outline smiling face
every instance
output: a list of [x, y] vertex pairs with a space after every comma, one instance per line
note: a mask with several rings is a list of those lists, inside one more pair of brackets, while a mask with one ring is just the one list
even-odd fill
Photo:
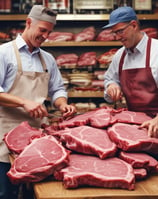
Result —
[[26, 27], [22, 35], [23, 38], [29, 47], [30, 52], [32, 52], [34, 48], [39, 47], [40, 47], [43, 42], [47, 39], [49, 35], [52, 31], [55, 25], [49, 22], [36, 20], [29, 18], [28, 18], [26, 22]]
[[132, 22], [127, 22], [119, 23], [112, 27], [112, 31], [115, 35], [117, 41], [118, 39], [125, 47], [130, 49], [132, 50], [138, 43], [141, 39], [143, 35], [141, 33], [139, 29], [139, 27], [138, 23], [134, 20], [130, 21]]

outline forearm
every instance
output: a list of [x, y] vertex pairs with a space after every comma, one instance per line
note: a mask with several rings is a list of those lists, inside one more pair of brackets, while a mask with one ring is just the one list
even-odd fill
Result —
[[0, 104], [1, 106], [12, 107], [22, 107], [25, 111], [29, 113], [31, 117], [36, 118], [43, 118], [43, 117], [48, 115], [47, 111], [43, 105], [39, 103], [26, 99], [16, 96], [6, 93], [0, 93]]
[[1, 106], [14, 107], [23, 107], [24, 103], [24, 99], [21, 98], [4, 92], [1, 92], [0, 95], [0, 104]]
[[54, 103], [54, 106], [60, 110], [61, 110], [61, 107], [66, 105], [67, 103], [67, 98], [63, 97], [60, 97], [56, 99]]

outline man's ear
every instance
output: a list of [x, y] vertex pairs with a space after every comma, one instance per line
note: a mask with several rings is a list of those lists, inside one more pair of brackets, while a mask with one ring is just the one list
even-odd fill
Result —
[[32, 22], [31, 18], [27, 18], [26, 21], [26, 27], [30, 27], [30, 26]]

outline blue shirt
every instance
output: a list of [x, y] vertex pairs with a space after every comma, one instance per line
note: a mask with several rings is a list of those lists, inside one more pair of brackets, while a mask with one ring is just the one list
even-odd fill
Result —
[[[145, 68], [146, 54], [146, 49], [148, 38], [148, 36], [144, 33], [142, 34], [144, 34], [142, 39], [141, 40], [137, 45], [134, 50], [134, 52], [132, 52], [128, 49], [126, 49], [126, 54], [123, 65], [123, 71], [124, 69], [141, 68]], [[122, 54], [125, 49], [124, 45], [123, 47], [122, 47], [118, 50], [114, 56], [110, 65], [108, 69], [105, 73], [104, 78], [104, 88], [105, 86], [104, 95], [105, 101], [112, 102], [111, 98], [107, 95], [106, 90], [109, 84], [114, 83], [118, 83], [116, 84], [120, 85], [119, 74], [119, 64]], [[151, 45], [150, 58], [150, 65], [152, 74], [154, 79], [157, 86], [158, 88], [158, 40], [156, 39], [152, 39]]]
[[[16, 39], [16, 43], [20, 54], [22, 65], [22, 70], [25, 71], [43, 72], [43, 67], [40, 61], [38, 53], [40, 52], [45, 61], [48, 72], [50, 75], [50, 79], [48, 87], [48, 95], [51, 99], [52, 103], [58, 98], [61, 97], [66, 97], [67, 99], [67, 93], [64, 86], [62, 77], [55, 60], [53, 56], [49, 53], [41, 49], [42, 48], [36, 48], [31, 54], [26, 43], [20, 35], [18, 35]], [[11, 41], [4, 44], [0, 45], [0, 92], [8, 92], [12, 85], [16, 76], [17, 68], [17, 62], [12, 42]]]

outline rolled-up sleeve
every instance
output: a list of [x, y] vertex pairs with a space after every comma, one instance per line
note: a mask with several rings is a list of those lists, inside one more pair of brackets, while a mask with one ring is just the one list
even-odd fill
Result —
[[56, 99], [60, 97], [64, 97], [67, 98], [67, 94], [64, 84], [62, 76], [60, 71], [56, 63], [56, 61], [54, 57], [50, 54], [46, 52], [42, 52], [45, 54], [43, 56], [46, 62], [47, 67], [48, 71], [50, 74], [50, 79], [48, 87], [48, 94], [51, 99], [52, 105]]

